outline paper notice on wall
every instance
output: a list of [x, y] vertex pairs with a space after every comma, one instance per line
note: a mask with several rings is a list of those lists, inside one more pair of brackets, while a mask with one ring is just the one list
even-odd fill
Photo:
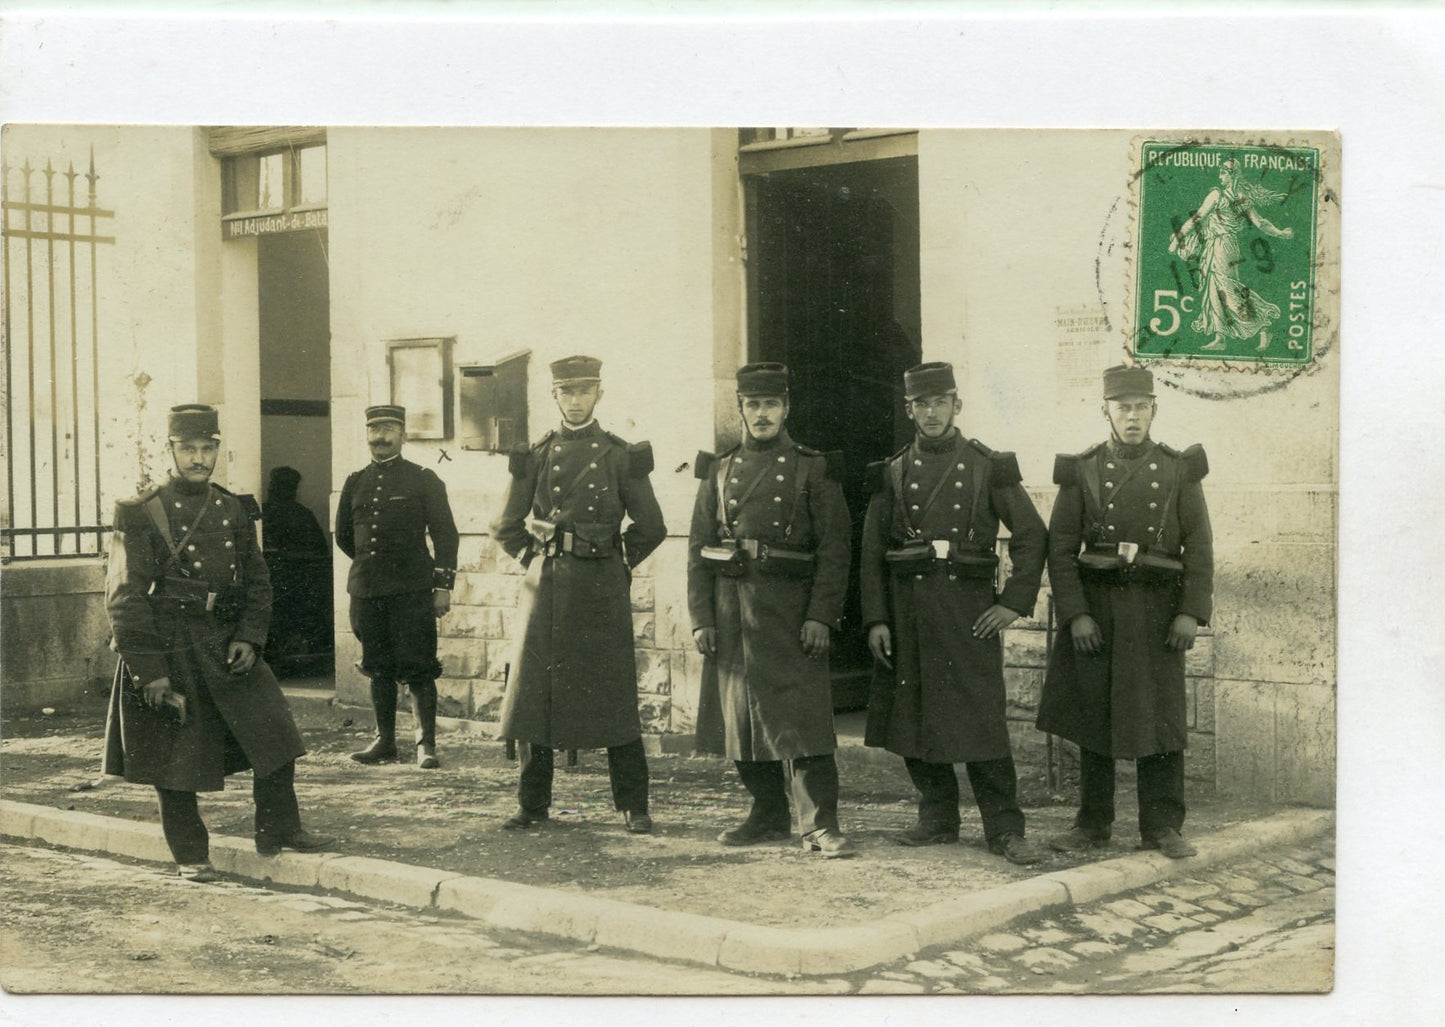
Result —
[[1060, 396], [1095, 395], [1103, 368], [1120, 362], [1118, 351], [1102, 307], [1089, 305], [1057, 306], [1055, 320], [1057, 345], [1055, 374]]

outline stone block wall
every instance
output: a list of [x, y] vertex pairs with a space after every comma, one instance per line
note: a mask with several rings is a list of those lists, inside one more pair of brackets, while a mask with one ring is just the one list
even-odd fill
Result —
[[117, 658], [108, 646], [110, 634], [104, 599], [105, 566], [101, 557], [11, 562], [0, 571], [0, 664], [3, 668], [3, 689], [0, 693], [0, 705], [12, 712], [69, 704], [104, 704]]
[[[1051, 788], [1065, 788], [1077, 780], [1077, 747], [1061, 738], [1051, 738], [1034, 727], [1050, 650], [1058, 629], [1046, 575], [1032, 617], [1017, 619], [1004, 633], [1004, 671], [1007, 700], [1006, 709], [1014, 755], [1022, 775], [1042, 775]], [[1210, 628], [1202, 628], [1194, 648], [1186, 654], [1186, 722], [1190, 735], [1185, 767], [1191, 790], [1214, 791], [1216, 778], [1214, 658], [1214, 641]], [[1007, 556], [1004, 552], [1004, 574], [1008, 573]]]

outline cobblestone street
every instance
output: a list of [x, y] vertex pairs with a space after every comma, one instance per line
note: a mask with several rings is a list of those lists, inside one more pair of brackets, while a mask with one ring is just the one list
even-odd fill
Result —
[[1060, 915], [1033, 919], [981, 938], [975, 944], [874, 974], [860, 988], [861, 993], [954, 993], [1323, 992], [1331, 988], [1334, 939], [1334, 842], [1323, 838], [1313, 844], [1198, 872]]
[[159, 868], [43, 848], [6, 845], [0, 851], [6, 871], [0, 890], [4, 911], [0, 945], [6, 986], [15, 991], [130, 992], [606, 994], [835, 995], [1322, 991], [1331, 985], [1333, 939], [1333, 843], [1324, 841], [1206, 870], [1060, 915], [1024, 920], [957, 950], [925, 953], [926, 958], [850, 975], [820, 978], [729, 973], [485, 927], [474, 922], [329, 895], [281, 891], [229, 881], [207, 886], [182, 882]]

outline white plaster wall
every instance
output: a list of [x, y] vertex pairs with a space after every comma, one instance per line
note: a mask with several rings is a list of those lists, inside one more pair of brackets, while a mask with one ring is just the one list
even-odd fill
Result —
[[[1106, 313], [1113, 329], [1088, 351], [1100, 370], [1122, 360], [1131, 300], [1126, 259], [1130, 247], [1129, 192], [1133, 131], [932, 131], [919, 134], [924, 359], [951, 359], [959, 369], [965, 431], [996, 448], [1017, 450], [1026, 485], [1049, 497], [1054, 453], [1078, 451], [1106, 437], [1097, 381], [1077, 385], [1059, 355], [1061, 312]], [[1232, 400], [1198, 398], [1161, 385], [1154, 436], [1179, 448], [1199, 441], [1210, 455], [1211, 473], [1205, 483], [1216, 537], [1215, 697], [1220, 789], [1273, 797], [1327, 801], [1333, 789], [1335, 630], [1335, 535], [1338, 477], [1338, 354], [1323, 343], [1319, 370], [1275, 391]], [[1337, 225], [1329, 224], [1321, 244], [1337, 253]]]

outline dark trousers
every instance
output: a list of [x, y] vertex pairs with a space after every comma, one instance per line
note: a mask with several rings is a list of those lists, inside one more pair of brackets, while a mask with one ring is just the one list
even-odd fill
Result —
[[[1184, 822], [1186, 809], [1184, 798], [1184, 752], [1176, 751], [1136, 759], [1140, 836], [1151, 841], [1166, 829], [1180, 830]], [[1115, 778], [1113, 757], [1080, 748], [1081, 806], [1074, 825], [1091, 834], [1107, 837], [1115, 817]]]
[[[1005, 834], [1025, 835], [1024, 816], [1018, 805], [1016, 769], [1012, 756], [994, 760], [969, 762], [965, 765], [975, 802], [979, 810], [986, 842], [992, 843]], [[918, 819], [920, 824], [932, 829], [958, 830], [960, 822], [958, 781], [954, 765], [927, 762], [912, 758], [904, 759], [911, 780], [921, 794]]]
[[[647, 814], [649, 786], [647, 761], [641, 738], [625, 744], [607, 748], [608, 767], [615, 809]], [[528, 813], [542, 813], [551, 805], [554, 771], [554, 750], [547, 746], [523, 743], [519, 748], [521, 766], [518, 793], [519, 807]]]
[[735, 761], [740, 779], [753, 798], [753, 806], [748, 818], [753, 823], [786, 831], [791, 829], [788, 801], [790, 793], [797, 812], [800, 833], [804, 836], [825, 828], [839, 829], [837, 810], [839, 783], [836, 761], [833, 754], [779, 761]]
[[442, 669], [437, 657], [437, 623], [432, 590], [427, 590], [375, 597], [352, 597], [350, 603], [350, 620], [352, 631], [362, 645], [361, 672], [369, 678], [404, 681], [432, 680], [441, 675]]
[[[301, 829], [299, 810], [294, 787], [295, 762], [291, 761], [265, 777], [258, 776], [253, 779], [253, 797], [255, 805], [255, 832], [257, 837], [267, 836], [284, 841], [293, 838]], [[157, 788], [163, 832], [174, 859], [179, 864], [197, 864], [207, 862], [209, 857], [208, 832], [200, 816], [195, 792]]]

